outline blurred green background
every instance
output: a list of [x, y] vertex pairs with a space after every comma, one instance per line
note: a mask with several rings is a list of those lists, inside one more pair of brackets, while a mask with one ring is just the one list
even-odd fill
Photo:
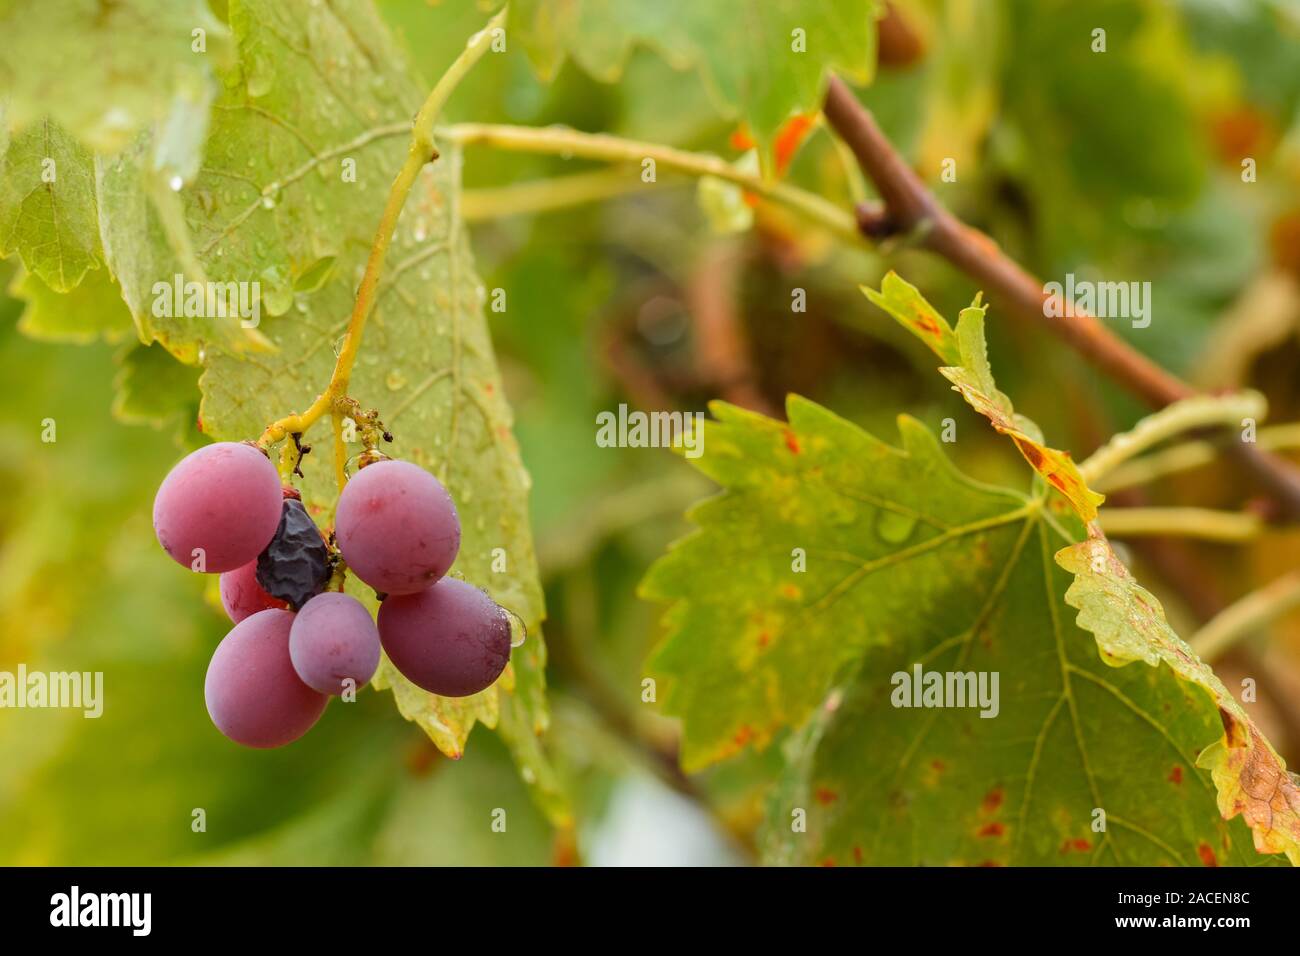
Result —
[[[674, 726], [640, 703], [644, 659], [656, 640], [658, 609], [636, 599], [635, 585], [650, 562], [688, 528], [681, 514], [709, 485], [668, 452], [595, 446], [595, 413], [618, 406], [699, 410], [715, 396], [777, 413], [787, 391], [807, 395], [888, 438], [902, 410], [936, 426], [964, 413], [920, 346], [870, 308], [856, 289], [895, 267], [950, 315], [977, 291], [966, 278], [932, 256], [847, 249], [766, 205], [719, 217], [716, 197], [684, 180], [679, 186], [544, 214], [485, 218], [472, 224], [473, 245], [487, 288], [505, 288], [511, 308], [489, 316], [533, 489], [532, 512], [547, 601], [554, 725], [547, 742], [577, 809], [576, 840], [550, 832], [495, 736], [476, 730], [461, 762], [444, 759], [383, 695], [367, 690], [345, 716], [335, 704], [312, 734], [283, 751], [246, 752], [214, 732], [202, 704], [203, 670], [228, 624], [205, 581], [178, 572], [153, 541], [149, 506], [161, 476], [198, 435], [196, 376], [129, 332], [85, 342], [75, 328], [35, 335], [22, 309], [39, 307], [39, 292], [17, 285], [0, 302], [0, 669], [104, 670], [106, 705], [100, 720], [58, 710], [0, 712], [0, 864], [279, 863], [283, 864], [746, 863], [779, 754], [746, 755], [689, 782], [672, 769]], [[879, 77], [860, 96], [942, 200], [1044, 279], [1091, 274], [1153, 282], [1155, 322], [1142, 333], [1114, 324], [1137, 347], [1207, 389], [1250, 384], [1269, 395], [1274, 422], [1300, 415], [1300, 4], [1289, 0], [948, 0], [895, 0], [881, 25]], [[740, 158], [744, 132], [717, 113], [696, 72], [673, 70], [651, 51], [636, 49], [618, 83], [600, 83], [570, 63], [550, 85], [539, 82], [521, 50], [488, 60], [456, 91], [447, 120], [561, 124]], [[989, 343], [1000, 384], [1058, 445], [1083, 456], [1142, 409], [1044, 332], [1008, 322], [993, 306]], [[1144, 552], [1134, 556], [1177, 623], [1188, 624], [1297, 563], [1300, 538], [1279, 533], [1245, 551], [1191, 546], [1178, 569]], [[431, 82], [486, 19], [475, 3], [381, 0], [379, 8]], [[845, 205], [868, 190], [824, 127], [816, 123], [784, 172], [791, 181]], [[580, 172], [587, 164], [472, 148], [465, 155], [466, 207], [482, 189]], [[1217, 467], [1148, 489], [1146, 503], [1230, 504], [1241, 496], [1242, 476]], [[982, 478], [1024, 484], [1024, 465], [991, 439], [954, 445], [961, 467]], [[1287, 621], [1254, 649], [1279, 687], [1294, 686], [1300, 624]], [[1300, 762], [1300, 693], [1255, 712], [1291, 765]], [[134, 370], [162, 363], [168, 387], [133, 390]], [[1109, 31], [1102, 62], [1080, 40], [1098, 25]], [[791, 314], [790, 288], [807, 289], [807, 313]], [[1258, 182], [1242, 183], [1242, 158], [1256, 159]], [[492, 809], [507, 809], [507, 832], [491, 831]], [[13, 259], [0, 265], [4, 288], [17, 279]], [[944, 159], [956, 160], [957, 182], [940, 179]], [[55, 420], [58, 440], [42, 442], [44, 420]], [[191, 828], [196, 808], [206, 812], [206, 832]]]

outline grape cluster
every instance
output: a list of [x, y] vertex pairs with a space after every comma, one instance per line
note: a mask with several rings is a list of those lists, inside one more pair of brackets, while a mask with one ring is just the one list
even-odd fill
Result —
[[[220, 573], [221, 603], [235, 625], [215, 649], [205, 680], [206, 706], [216, 727], [231, 740], [254, 748], [278, 747], [298, 739], [316, 723], [329, 700], [369, 681], [378, 667], [381, 645], [395, 667], [415, 685], [442, 696], [465, 697], [489, 687], [506, 667], [512, 646], [510, 616], [480, 589], [445, 575], [459, 552], [461, 528], [454, 504], [445, 487], [424, 469], [408, 462], [386, 459], [369, 462], [345, 485], [337, 504], [333, 543], [322, 534], [292, 488], [282, 488], [278, 472], [262, 449], [251, 443], [221, 442], [196, 450], [174, 467], [161, 484], [154, 505], [154, 526], [160, 544], [175, 561], [196, 571]], [[382, 599], [377, 624], [361, 601], [329, 587], [347, 568]]]

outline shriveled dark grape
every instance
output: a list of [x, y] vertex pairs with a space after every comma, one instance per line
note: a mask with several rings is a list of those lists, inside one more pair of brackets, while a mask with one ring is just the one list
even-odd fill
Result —
[[300, 501], [294, 498], [284, 498], [279, 526], [271, 542], [257, 558], [257, 581], [268, 594], [285, 602], [296, 611], [311, 598], [325, 590], [331, 571], [329, 549], [318, 528]]

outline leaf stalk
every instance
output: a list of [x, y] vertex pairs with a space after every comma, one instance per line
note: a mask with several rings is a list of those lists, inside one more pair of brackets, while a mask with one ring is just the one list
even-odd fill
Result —
[[439, 154], [433, 143], [435, 122], [452, 93], [469, 71], [490, 48], [496, 30], [503, 26], [507, 12], [504, 7], [475, 35], [435, 85], [413, 120], [411, 140], [405, 160], [390, 189], [357, 293], [353, 309], [329, 384], [304, 412], [289, 415], [269, 425], [258, 440], [259, 447], [268, 448], [293, 433], [303, 433], [327, 413], [332, 415], [334, 427], [334, 458], [336, 477], [341, 489], [346, 480], [345, 468], [346, 449], [342, 440], [343, 403], [347, 398], [351, 373], [360, 349], [364, 328], [375, 304], [376, 292], [397, 223], [413, 185], [425, 165], [437, 159]]

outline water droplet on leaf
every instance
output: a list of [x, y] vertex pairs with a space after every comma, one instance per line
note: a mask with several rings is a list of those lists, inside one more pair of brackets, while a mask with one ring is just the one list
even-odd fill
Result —
[[876, 521], [876, 533], [885, 541], [892, 544], [900, 544], [908, 540], [915, 529], [917, 522], [916, 517], [881, 508]]
[[269, 315], [276, 316], [284, 314], [292, 306], [294, 299], [293, 287], [286, 267], [281, 264], [264, 269], [260, 275], [260, 300], [263, 308]]

